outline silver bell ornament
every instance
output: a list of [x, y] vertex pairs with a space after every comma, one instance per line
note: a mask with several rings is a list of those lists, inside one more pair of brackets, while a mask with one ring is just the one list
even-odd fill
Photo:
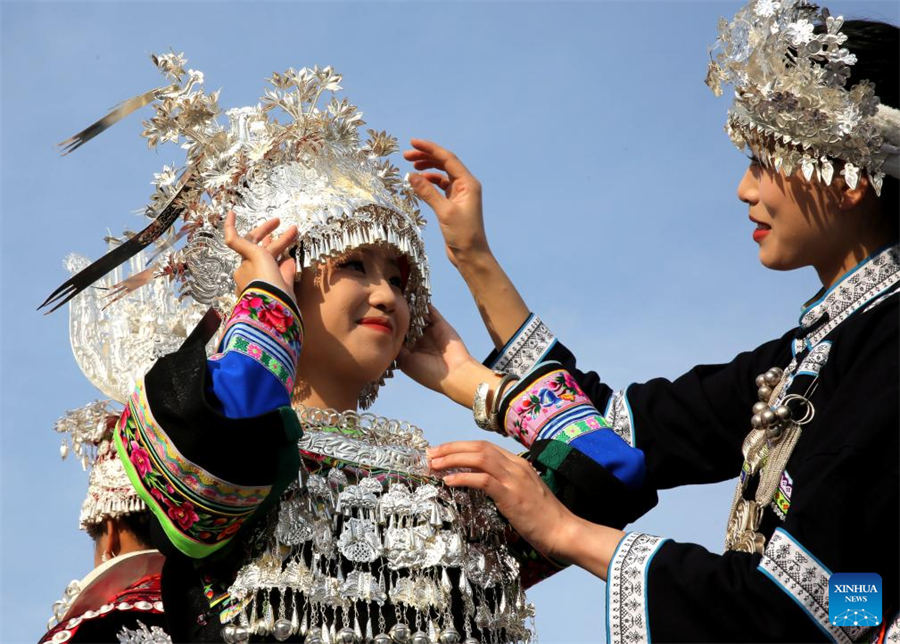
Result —
[[374, 644], [392, 644], [393, 640], [391, 636], [385, 633], [380, 633], [374, 636]]
[[412, 644], [431, 644], [431, 641], [427, 633], [423, 631], [416, 631], [412, 636], [411, 640]]
[[766, 383], [765, 374], [760, 374], [756, 376], [755, 380], [755, 384], [758, 388], [764, 386]]
[[464, 640], [464, 644], [480, 644], [480, 641], [476, 638], [472, 637], [468, 637]]
[[753, 415], [761, 414], [769, 408], [765, 402], [760, 401], [753, 404], [752, 411]]
[[404, 644], [410, 639], [410, 629], [406, 624], [400, 623], [396, 623], [390, 630], [390, 635], [394, 642], [398, 644]]
[[221, 634], [225, 644], [235, 644], [236, 641], [235, 636], [236, 627], [232, 624], [229, 624], [222, 628]]
[[458, 631], [456, 631], [453, 627], [449, 627], [441, 632], [438, 640], [440, 644], [459, 644], [461, 640], [461, 637]]
[[775, 413], [770, 409], [766, 409], [761, 415], [762, 421], [765, 426], [769, 426], [776, 422], [776, 418]]
[[280, 618], [275, 623], [273, 627], [273, 635], [277, 641], [284, 641], [288, 639], [292, 633], [293, 628], [291, 622], [285, 618]]
[[767, 371], [764, 375], [765, 383], [771, 387], [776, 386], [780, 380], [783, 372], [780, 369], [774, 368]]
[[789, 408], [785, 405], [781, 405], [775, 408], [774, 413], [778, 420], [783, 422], [790, 420], [791, 416], [791, 412]]
[[234, 640], [235, 644], [242, 644], [249, 641], [250, 637], [250, 633], [249, 629], [243, 626], [236, 626], [234, 633]]
[[765, 386], [760, 387], [758, 391], [758, 396], [760, 401], [766, 402], [770, 399], [773, 392], [772, 388], [768, 386], [764, 385]]
[[323, 644], [323, 642], [320, 631], [317, 626], [317, 628], [310, 630], [305, 640], [304, 639], [305, 644]]
[[348, 627], [343, 627], [337, 634], [335, 639], [336, 639], [337, 644], [358, 644], [359, 639], [353, 629]]

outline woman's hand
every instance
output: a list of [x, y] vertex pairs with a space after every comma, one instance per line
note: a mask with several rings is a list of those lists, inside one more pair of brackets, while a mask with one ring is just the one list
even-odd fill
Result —
[[410, 183], [416, 194], [435, 211], [444, 240], [447, 256], [467, 283], [486, 327], [496, 348], [501, 349], [528, 317], [529, 309], [513, 284], [491, 252], [485, 233], [482, 209], [481, 184], [451, 152], [434, 143], [420, 139], [411, 139], [414, 149], [405, 151], [404, 156], [418, 170], [436, 169], [440, 172], [424, 172], [410, 176]]
[[398, 363], [403, 372], [422, 385], [445, 395], [467, 408], [472, 408], [475, 389], [480, 382], [488, 382], [492, 384], [500, 379], [491, 370], [483, 366], [472, 357], [457, 332], [433, 305], [429, 313], [430, 320], [422, 336], [411, 350], [403, 348], [398, 357]]
[[[481, 185], [454, 154], [435, 143], [421, 139], [411, 139], [414, 149], [403, 152], [404, 158], [413, 163], [416, 170], [435, 169], [439, 172], [424, 172], [410, 175], [410, 184], [417, 195], [433, 209], [437, 217], [444, 240], [447, 255], [453, 265], [462, 270], [462, 264], [481, 258], [490, 257], [491, 253], [485, 233], [482, 210]], [[434, 187], [441, 188], [443, 194]]]
[[294, 300], [294, 277], [296, 270], [295, 260], [290, 256], [282, 257], [283, 253], [297, 242], [297, 226], [291, 226], [274, 241], [271, 234], [278, 226], [280, 222], [279, 218], [270, 219], [252, 230], [245, 236], [241, 236], [236, 232], [234, 212], [228, 212], [225, 221], [225, 242], [228, 247], [241, 255], [243, 261], [233, 275], [239, 295], [253, 280], [261, 280], [279, 288]]
[[453, 472], [443, 476], [444, 483], [452, 487], [467, 487], [483, 490], [495, 503], [498, 509], [508, 520], [517, 533], [543, 554], [556, 559], [565, 561], [566, 548], [563, 542], [567, 529], [577, 518], [558, 501], [527, 460], [487, 441], [460, 441], [443, 444], [429, 450], [428, 454], [430, 466], [433, 471], [464, 468], [471, 471]]
[[546, 556], [561, 562], [575, 564], [606, 580], [608, 567], [616, 548], [624, 533], [618, 530], [586, 521], [573, 514], [552, 493], [528, 461], [487, 441], [461, 441], [443, 444], [427, 451], [432, 471], [461, 469], [468, 470], [448, 473], [442, 478], [445, 484], [452, 487], [465, 487], [483, 490], [494, 502], [500, 512], [517, 532], [537, 550]]

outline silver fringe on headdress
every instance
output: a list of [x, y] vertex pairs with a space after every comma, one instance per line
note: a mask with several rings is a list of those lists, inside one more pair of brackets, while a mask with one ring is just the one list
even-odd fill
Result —
[[[721, 83], [733, 84], [735, 91], [734, 102], [729, 112], [725, 131], [740, 150], [748, 146], [763, 164], [789, 176], [798, 169], [808, 182], [814, 175], [829, 186], [837, 163], [843, 163], [840, 173], [851, 188], [856, 188], [861, 171], [866, 173], [875, 191], [879, 195], [885, 174], [900, 178], [900, 110], [880, 104], [873, 84], [865, 79], [849, 88], [845, 86], [857, 57], [842, 45], [848, 37], [840, 31], [845, 20], [804, 0], [752, 0], [729, 21], [720, 18], [718, 38], [712, 48], [706, 82], [717, 96], [722, 94]], [[820, 33], [814, 32], [817, 24], [823, 25]]]
[[[361, 141], [362, 114], [345, 98], [336, 97], [342, 78], [331, 67], [291, 70], [270, 77], [270, 85], [258, 105], [227, 110], [228, 125], [219, 124], [218, 92], [204, 93], [202, 72], [185, 68], [186, 61], [182, 54], [171, 53], [151, 58], [170, 83], [128, 100], [100, 120], [61, 144], [67, 154], [136, 109], [152, 103], [156, 114], [145, 122], [143, 134], [152, 148], [163, 142], [179, 143], [188, 152], [184, 168], [165, 167], [154, 178], [156, 189], [146, 209], [151, 224], [62, 285], [43, 303], [55, 308], [152, 243], [161, 240], [178, 219], [182, 222], [177, 234], [167, 236], [167, 244], [153, 265], [117, 284], [112, 292], [116, 297], [134, 291], [158, 276], [170, 276], [193, 300], [227, 313], [234, 301], [233, 273], [241, 259], [224, 244], [224, 214], [233, 209], [237, 228], [241, 234], [275, 216], [282, 220], [275, 236], [293, 224], [299, 229], [298, 269], [321, 263], [364, 244], [388, 244], [408, 259], [410, 270], [405, 292], [412, 316], [406, 341], [411, 346], [422, 334], [430, 298], [429, 273], [421, 231], [424, 225], [413, 191], [387, 158], [397, 150], [397, 140], [384, 132], [368, 130], [368, 140]], [[363, 408], [371, 402], [383, 378], [369, 386], [361, 402]], [[274, 118], [277, 113], [288, 117], [283, 123]]]

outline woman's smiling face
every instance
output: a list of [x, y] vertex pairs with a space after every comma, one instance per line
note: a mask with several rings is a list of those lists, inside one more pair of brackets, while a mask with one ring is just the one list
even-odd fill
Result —
[[296, 290], [303, 319], [304, 341], [300, 364], [312, 369], [330, 369], [337, 376], [361, 386], [378, 379], [398, 355], [408, 331], [410, 322], [410, 309], [404, 293], [407, 277], [406, 260], [390, 246], [378, 244], [361, 246], [320, 268], [319, 279], [314, 279], [314, 271], [308, 268]]

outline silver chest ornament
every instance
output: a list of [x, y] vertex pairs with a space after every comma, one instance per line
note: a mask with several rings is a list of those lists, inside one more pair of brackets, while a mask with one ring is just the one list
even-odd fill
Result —
[[[725, 550], [763, 554], [766, 543], [765, 537], [759, 531], [765, 507], [771, 501], [785, 466], [800, 435], [802, 426], [811, 421], [815, 414], [815, 409], [805, 396], [787, 393], [797, 364], [794, 359], [786, 370], [774, 367], [756, 377], [755, 382], [759, 401], [752, 406], [751, 430], [745, 439], [742, 448], [744, 460], [740, 479], [736, 489], [726, 530]], [[753, 477], [760, 477], [753, 499], [744, 498], [745, 491]]]
[[[239, 643], [254, 635], [284, 641], [298, 635], [308, 643], [335, 644], [461, 644], [482, 640], [494, 642], [529, 641], [532, 635], [526, 623], [534, 613], [520, 586], [518, 562], [507, 552], [504, 533], [506, 526], [491, 502], [482, 493], [451, 489], [427, 475], [420, 429], [404, 435], [404, 424], [392, 423], [386, 434], [370, 421], [366, 429], [348, 435], [321, 427], [310, 427], [314, 442], [301, 445], [303, 455], [311, 455], [313, 446], [329, 451], [312, 457], [297, 479], [282, 495], [275, 525], [262, 538], [270, 543], [265, 552], [241, 568], [228, 591], [241, 609], [221, 631], [225, 641]], [[346, 461], [345, 456], [364, 454], [363, 463]], [[451, 610], [453, 596], [460, 605]], [[410, 466], [397, 471], [398, 463]]]

